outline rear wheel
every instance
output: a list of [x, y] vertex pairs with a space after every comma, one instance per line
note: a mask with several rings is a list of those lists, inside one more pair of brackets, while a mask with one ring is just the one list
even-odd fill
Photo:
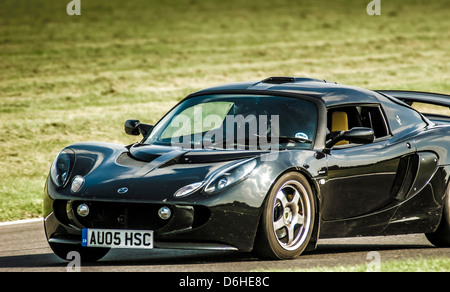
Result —
[[74, 251], [79, 253], [81, 262], [93, 262], [99, 260], [105, 256], [109, 252], [110, 248], [100, 248], [84, 247], [80, 245], [73, 244], [53, 243], [49, 242], [50, 247], [57, 256], [64, 260], [71, 260], [67, 258], [67, 257], [70, 252]]
[[304, 176], [296, 172], [292, 172], [284, 175], [275, 183], [265, 203], [263, 212], [257, 236], [255, 243], [254, 250], [259, 257], [273, 259], [287, 259], [299, 256], [305, 249], [309, 242], [313, 229], [315, 217], [315, 202], [311, 188], [308, 182]]
[[441, 216], [441, 221], [436, 231], [432, 233], [427, 233], [426, 236], [430, 242], [434, 245], [438, 247], [450, 247], [450, 186], [446, 192], [444, 204], [442, 218]]

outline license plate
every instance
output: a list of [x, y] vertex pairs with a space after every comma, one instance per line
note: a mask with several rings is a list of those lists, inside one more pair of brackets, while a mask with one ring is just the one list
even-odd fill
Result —
[[144, 248], [149, 249], [153, 248], [153, 231], [145, 230], [130, 230], [108, 229], [87, 229], [82, 229], [82, 246], [91, 247], [125, 248]]

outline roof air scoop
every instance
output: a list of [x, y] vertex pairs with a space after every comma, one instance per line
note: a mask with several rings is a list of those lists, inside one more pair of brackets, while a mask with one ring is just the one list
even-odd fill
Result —
[[295, 78], [291, 77], [270, 77], [268, 78], [263, 80], [262, 83], [275, 84], [291, 83], [295, 83], [296, 82]]

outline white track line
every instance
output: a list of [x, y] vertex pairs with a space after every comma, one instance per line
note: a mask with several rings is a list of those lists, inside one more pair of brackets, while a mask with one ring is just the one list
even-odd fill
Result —
[[16, 221], [2, 222], [0, 222], [0, 226], [6, 226], [11, 225], [22, 224], [36, 222], [43, 221], [43, 218], [35, 218], [31, 219], [21, 220]]

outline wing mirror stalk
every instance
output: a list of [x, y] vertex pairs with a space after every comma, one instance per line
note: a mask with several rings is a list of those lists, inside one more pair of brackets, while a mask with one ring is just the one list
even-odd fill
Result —
[[373, 142], [375, 138], [374, 131], [370, 128], [360, 127], [356, 127], [346, 131], [337, 131], [330, 133], [329, 138], [331, 138], [327, 141], [326, 146], [324, 153], [329, 154], [332, 147], [339, 142], [345, 140], [351, 143], [360, 144], [368, 144]]
[[145, 137], [150, 133], [154, 126], [146, 124], [142, 124], [139, 120], [127, 120], [124, 125], [125, 129], [125, 133], [129, 135], [132, 135], [136, 136], [140, 134], [144, 137]]

